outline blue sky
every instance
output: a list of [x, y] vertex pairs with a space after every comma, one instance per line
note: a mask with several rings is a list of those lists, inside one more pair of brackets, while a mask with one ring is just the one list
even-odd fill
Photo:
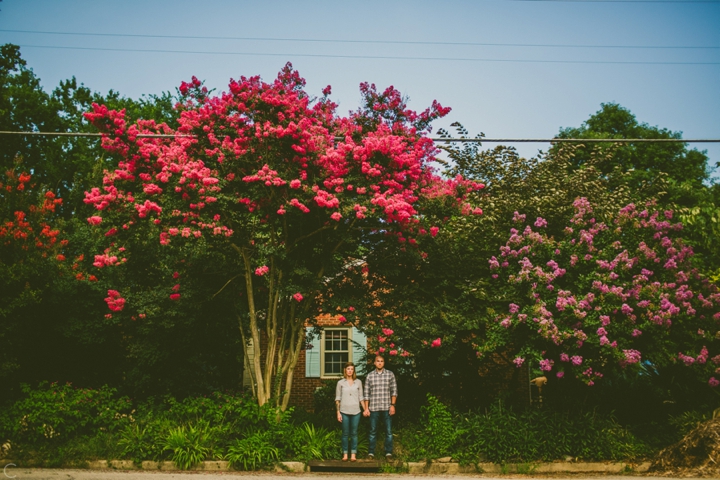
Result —
[[[48, 90], [72, 75], [95, 91], [107, 92], [110, 88], [131, 97], [171, 90], [194, 75], [222, 91], [230, 78], [255, 75], [271, 80], [288, 60], [308, 81], [308, 92], [318, 94], [329, 83], [341, 114], [358, 107], [360, 82], [368, 81], [382, 88], [392, 84], [410, 98], [410, 107], [421, 111], [435, 99], [454, 110], [435, 129], [458, 121], [474, 135], [483, 131], [487, 137], [553, 137], [561, 127], [578, 126], [606, 102], [616, 102], [630, 109], [640, 121], [683, 132], [684, 138], [720, 138], [720, 0], [690, 1], [483, 0], [465, 1], [380, 1], [348, 2], [326, 1], [226, 1], [145, 0], [105, 1], [89, 0], [4, 0], [0, 5], [0, 43], [19, 43], [23, 56]], [[720, 144], [700, 144], [696, 148], [707, 149], [713, 165], [720, 160]], [[544, 144], [519, 144], [518, 151], [527, 157], [548, 146]], [[16, 30], [84, 34], [121, 34], [101, 36], [20, 32]]]

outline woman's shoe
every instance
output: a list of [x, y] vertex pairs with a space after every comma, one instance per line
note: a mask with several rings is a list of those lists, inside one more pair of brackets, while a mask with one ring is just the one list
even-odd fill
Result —
[[354, 455], [351, 455], [350, 460], [352, 462], [356, 462], [357, 460], [356, 455], [352, 454]]
[[343, 454], [342, 461], [344, 462], [348, 461], [348, 457], [346, 453], [344, 456]]

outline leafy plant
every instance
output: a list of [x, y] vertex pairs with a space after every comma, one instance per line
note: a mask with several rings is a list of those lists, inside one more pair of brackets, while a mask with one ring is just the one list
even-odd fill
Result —
[[544, 410], [529, 410], [519, 413], [506, 408], [501, 404], [497, 404], [485, 413], [468, 414], [463, 420], [461, 440], [456, 448], [466, 454], [481, 455], [494, 463], [517, 462], [551, 461], [570, 456], [586, 460], [619, 460], [636, 458], [649, 454], [649, 448], [631, 434], [629, 430], [620, 425], [611, 417], [590, 412], [579, 413], [555, 412]]
[[310, 460], [322, 460], [335, 455], [339, 452], [339, 430], [334, 431], [305, 422], [294, 431], [291, 448], [293, 457], [306, 462]]
[[237, 440], [228, 447], [228, 452], [225, 457], [229, 461], [231, 468], [238, 469], [242, 465], [242, 470], [256, 470], [260, 468], [270, 466], [279, 460], [279, 450], [272, 445], [270, 435], [266, 432], [256, 432], [245, 438]]
[[74, 437], [83, 436], [93, 436], [101, 432], [113, 432], [135, 421], [130, 408], [130, 400], [124, 397], [118, 398], [115, 390], [106, 386], [96, 390], [75, 388], [70, 384], [61, 385], [57, 383], [50, 384], [43, 382], [35, 390], [24, 384], [22, 388], [25, 398], [15, 402], [1, 418], [3, 423], [1, 430], [15, 444], [20, 444], [32, 450], [45, 446], [65, 443]]
[[449, 409], [434, 396], [427, 394], [428, 405], [421, 408], [424, 430], [424, 449], [427, 455], [432, 458], [437, 458], [446, 456], [451, 454], [459, 433], [455, 422]]
[[210, 450], [206, 445], [208, 438], [205, 425], [196, 425], [188, 427], [181, 426], [171, 430], [168, 434], [163, 449], [172, 451], [172, 460], [179, 469], [186, 470], [199, 463], [205, 460]]
[[120, 437], [118, 441], [118, 445], [122, 450], [122, 457], [129, 458], [138, 463], [144, 460], [153, 459], [157, 458], [162, 451], [162, 447], [157, 444], [155, 435], [154, 437], [151, 427], [137, 424], [130, 425], [120, 432]]

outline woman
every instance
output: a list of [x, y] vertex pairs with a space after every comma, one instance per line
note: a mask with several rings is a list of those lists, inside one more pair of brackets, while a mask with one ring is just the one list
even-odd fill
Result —
[[342, 446], [343, 454], [342, 461], [347, 461], [349, 452], [351, 462], [356, 461], [358, 438], [358, 427], [361, 415], [361, 401], [363, 397], [363, 391], [362, 382], [357, 380], [354, 363], [348, 361], [343, 368], [343, 379], [339, 380], [336, 389], [336, 396], [335, 400], [337, 415], [337, 420], [342, 423]]

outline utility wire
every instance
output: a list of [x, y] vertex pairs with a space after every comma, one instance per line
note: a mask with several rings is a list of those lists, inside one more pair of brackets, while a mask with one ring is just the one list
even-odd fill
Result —
[[495, 143], [720, 143], [720, 139], [637, 139], [611, 139], [607, 138], [597, 139], [567, 138], [537, 139], [527, 138], [529, 139], [515, 138], [430, 138], [436, 142], [484, 143], [482, 142]]
[[260, 56], [291, 57], [332, 58], [361, 59], [410, 60], [453, 61], [480, 62], [525, 63], [606, 64], [649, 65], [720, 65], [720, 62], [681, 62], [659, 61], [603, 61], [581, 60], [538, 60], [516, 59], [493, 59], [471, 58], [443, 57], [384, 56], [358, 55], [307, 54], [297, 53], [272, 53], [238, 52], [200, 51], [151, 49], [138, 49], [87, 47], [52, 46], [44, 45], [19, 45], [24, 48], [39, 48], [73, 50], [127, 52], [196, 54], [217, 55]]
[[541, 2], [573, 3], [666, 3], [670, 4], [673, 3], [686, 4], [699, 3], [720, 4], [720, 1], [716, 0], [505, 0], [508, 1]]
[[[81, 132], [50, 132], [28, 131], [23, 132], [13, 131], [0, 131], [0, 135], [21, 136], [53, 137], [101, 137], [106, 134], [99, 133]], [[165, 138], [188, 137], [194, 137], [192, 135], [159, 134], [137, 134], [136, 137], [145, 138]]]
[[[612, 138], [589, 139], [577, 138], [553, 138], [549, 139], [527, 138], [469, 138], [431, 137], [430, 139], [436, 142], [484, 143], [482, 142], [495, 143], [720, 143], [720, 139], [680, 139], [674, 138], [658, 139], [620, 138], [616, 139]], [[0, 131], [0, 135], [23, 136], [68, 137], [101, 137], [106, 134], [99, 133], [79, 132], [43, 132], [31, 131], [27, 132], [7, 131]], [[194, 137], [194, 135], [154, 134], [137, 134], [136, 137], [143, 138], [161, 138]], [[345, 137], [337, 137], [341, 140]]]
[[[485, 46], [518, 47], [565, 48], [605, 48], [628, 49], [720, 49], [720, 46], [653, 46], [631, 45], [597, 45], [539, 44], [511, 43], [456, 42], [414, 41], [372, 40], [320, 39], [257, 37], [198, 36], [179, 35], [137, 34], [103, 33], [71, 32], [43, 31], [7, 29], [0, 29], [0, 32], [79, 36], [119, 37], [136, 38], [152, 38], [218, 40], [262, 41], [285, 42], [337, 43], [343, 44], [384, 44], [417, 45], [462, 46]], [[539, 0], [521, 0], [525, 1], [541, 1]], [[553, 0], [557, 1], [571, 1], [569, 0]]]

